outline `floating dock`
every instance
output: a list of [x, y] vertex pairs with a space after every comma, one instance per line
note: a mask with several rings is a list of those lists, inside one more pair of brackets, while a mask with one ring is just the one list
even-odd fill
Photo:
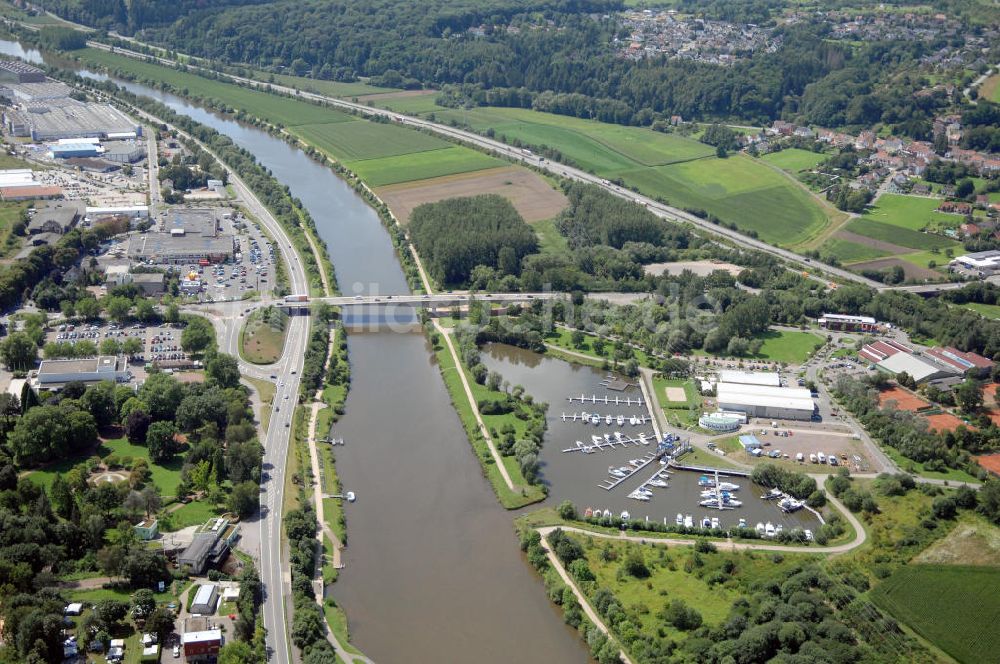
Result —
[[595, 394], [588, 396], [582, 393], [578, 396], [573, 396], [567, 397], [568, 402], [591, 403], [599, 403], [630, 406], [645, 406], [644, 400], [640, 398], [636, 398], [604, 395], [605, 396], [598, 396]]
[[593, 436], [590, 445], [577, 440], [577, 446], [561, 450], [563, 453], [576, 452], [580, 452], [591, 453], [595, 450], [600, 451], [612, 450], [619, 446], [623, 448], [633, 445], [637, 446], [642, 445], [648, 445], [655, 442], [655, 438], [642, 434], [638, 437], [627, 436], [617, 431], [612, 434], [606, 434], [603, 436]]
[[[563, 422], [574, 422], [591, 423], [591, 418], [596, 415], [599, 419], [598, 424], [606, 422], [607, 414], [591, 413], [585, 411], [580, 413], [574, 412], [568, 414], [564, 412], [560, 414]], [[636, 420], [635, 425], [649, 423], [651, 418], [647, 415], [632, 415], [620, 414], [624, 421], [623, 424], [628, 424], [632, 425], [632, 419]], [[617, 419], [620, 415], [611, 415], [613, 422], [617, 425]]]
[[651, 452], [642, 458], [642, 463], [634, 468], [631, 472], [621, 478], [615, 477], [610, 477], [598, 485], [605, 490], [610, 491], [633, 477], [651, 463], [658, 460], [659, 456], [656, 452]]
[[715, 474], [727, 476], [750, 477], [750, 472], [736, 469], [726, 469], [678, 464], [677, 462], [671, 461], [669, 465], [674, 469], [698, 472], [705, 474]]

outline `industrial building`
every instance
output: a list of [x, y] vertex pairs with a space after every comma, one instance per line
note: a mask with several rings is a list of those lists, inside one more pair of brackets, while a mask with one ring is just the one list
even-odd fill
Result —
[[0, 83], [38, 83], [46, 81], [46, 77], [44, 71], [39, 68], [20, 60], [12, 59], [2, 59], [0, 62]]
[[949, 271], [958, 272], [968, 274], [982, 278], [993, 275], [1000, 272], [1000, 250], [988, 250], [986, 251], [976, 252], [960, 256], [949, 262]]
[[14, 136], [29, 137], [35, 141], [53, 141], [61, 139], [106, 138], [112, 135], [141, 135], [141, 127], [118, 110], [107, 104], [78, 101], [68, 97], [54, 99], [21, 101], [13, 108], [4, 109], [4, 121], [8, 131]]
[[218, 600], [218, 590], [216, 584], [203, 584], [198, 586], [196, 593], [190, 607], [190, 612], [194, 614], [211, 615], [215, 613]]
[[43, 360], [33, 379], [33, 386], [37, 389], [57, 390], [62, 388], [66, 383], [73, 382], [91, 383], [105, 380], [120, 381], [128, 378], [127, 363], [125, 357], [107, 356], [99, 356], [95, 358], [83, 359]]
[[719, 372], [719, 381], [726, 383], [780, 387], [781, 385], [781, 379], [779, 374], [775, 372], [750, 372], [731, 370], [723, 370]]
[[0, 198], [6, 201], [12, 201], [61, 198], [63, 194], [61, 187], [40, 184], [35, 178], [34, 172], [30, 169], [9, 169], [0, 171]]
[[65, 234], [75, 226], [81, 217], [84, 207], [80, 202], [62, 202], [58, 203], [49, 203], [37, 209], [27, 226], [28, 235], [35, 235], [44, 233]]
[[881, 330], [881, 325], [877, 322], [875, 318], [867, 316], [856, 316], [828, 313], [824, 313], [818, 320], [820, 326], [830, 330], [856, 332], [877, 332]]
[[128, 257], [133, 260], [150, 263], [173, 264], [182, 264], [197, 263], [203, 259], [213, 263], [220, 263], [231, 259], [235, 252], [232, 236], [206, 237], [195, 235], [172, 235], [161, 233], [149, 233], [129, 238]]
[[904, 373], [908, 375], [917, 383], [921, 383], [948, 377], [959, 373], [953, 368], [915, 354], [905, 353], [897, 353], [878, 363], [877, 367], [881, 370], [893, 375]]
[[115, 140], [103, 142], [104, 151], [102, 158], [106, 160], [121, 164], [130, 163], [136, 163], [146, 157], [147, 152], [145, 147], [136, 141], [132, 140]]
[[778, 387], [766, 385], [753, 385], [721, 382], [716, 385], [718, 407], [720, 411], [744, 413], [749, 417], [802, 420], [810, 420], [816, 409], [810, 391], [804, 388]]
[[874, 363], [878, 369], [894, 375], [906, 372], [917, 383], [932, 382], [940, 386], [957, 383], [955, 379], [971, 373], [974, 377], [989, 374], [995, 362], [975, 353], [965, 352], [952, 347], [929, 348], [919, 352], [901, 343], [886, 339], [867, 344], [859, 352], [859, 356]]

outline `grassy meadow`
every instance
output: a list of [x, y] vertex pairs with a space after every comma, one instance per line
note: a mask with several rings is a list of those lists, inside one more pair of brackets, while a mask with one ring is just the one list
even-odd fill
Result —
[[762, 160], [790, 173], [797, 173], [804, 170], [809, 170], [814, 168], [822, 161], [827, 158], [827, 154], [814, 152], [797, 148], [789, 148], [776, 152], [768, 153], [762, 157]]

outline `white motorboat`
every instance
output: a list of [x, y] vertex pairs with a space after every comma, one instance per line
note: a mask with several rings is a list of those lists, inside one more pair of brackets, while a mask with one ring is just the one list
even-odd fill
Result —
[[713, 517], [711, 521], [711, 525], [713, 529], [718, 529], [720, 526], [720, 521], [718, 517]]
[[605, 418], [605, 422], [607, 425], [611, 425], [613, 421], [613, 419], [612, 415], [608, 414]]
[[701, 521], [701, 526], [704, 528], [710, 528], [711, 526], [711, 519], [707, 516], [705, 516]]
[[594, 435], [592, 435], [592, 440], [593, 444], [597, 445], [603, 442], [603, 440], [600, 436]]
[[740, 518], [738, 523], [738, 527], [742, 528], [746, 528], [747, 526], [747, 522], [745, 518]]
[[629, 419], [629, 424], [633, 426], [634, 426], [638, 424], [637, 418], [635, 416], [631, 416]]
[[698, 484], [699, 486], [710, 487], [715, 487], [715, 482], [712, 478], [702, 475], [704, 476], [699, 477]]
[[737, 484], [726, 482], [719, 482], [717, 487], [721, 490], [728, 491], [736, 491], [741, 487]]
[[755, 527], [756, 532], [759, 534], [763, 534], [765, 531], [765, 526], [762, 522], [758, 522]]
[[775, 528], [774, 523], [768, 522], [765, 524], [764, 535], [767, 537], [773, 537], [775, 533]]
[[761, 500], [775, 500], [781, 498], [784, 494], [780, 489], [776, 488], [772, 488], [765, 494], [761, 496]]
[[775, 533], [776, 535], [782, 532], [783, 532], [784, 528], [783, 529], [783, 524], [778, 524], [775, 528]]
[[813, 534], [811, 530], [807, 529], [805, 530], [804, 531], [804, 535], [807, 541], [813, 541]]
[[592, 454], [594, 453], [594, 449], [590, 446], [583, 446], [582, 449], [585, 454]]
[[804, 503], [791, 497], [785, 497], [779, 501], [778, 505], [781, 510], [787, 513], [795, 512], [803, 507]]
[[676, 516], [676, 524], [679, 525], [683, 525], [684, 521], [684, 516], [680, 513], [679, 512]]
[[591, 417], [591, 423], [595, 425], [599, 425], [601, 420], [600, 416], [596, 414]]
[[352, 503], [356, 501], [356, 496], [354, 492], [349, 490], [346, 494], [347, 501]]
[[742, 501], [733, 498], [723, 498], [723, 506], [728, 507], [742, 507]]
[[609, 444], [611, 443], [611, 434], [604, 434], [604, 441]]
[[646, 494], [638, 492], [639, 491], [634, 491], [628, 495], [628, 497], [637, 500], [644, 502], [648, 502], [650, 500], [650, 496]]
[[688, 528], [692, 528], [694, 524], [692, 515], [686, 515], [684, 518], [684, 526]]
[[587, 518], [591, 518], [593, 516], [594, 512], [593, 508], [588, 507], [585, 511], [584, 515], [586, 519]]
[[621, 512], [620, 516], [622, 521], [626, 521], [630, 520], [630, 513], [626, 510], [625, 510]]
[[618, 426], [622, 426], [623, 425], [625, 420], [623, 415], [619, 414], [616, 421]]
[[629, 460], [629, 464], [636, 468], [641, 467], [639, 466], [643, 465], [643, 460], [639, 459], [631, 459], [633, 460]]
[[661, 488], [665, 488], [669, 485], [667, 482], [661, 479], [657, 478], [652, 478], [647, 483], [648, 485], [657, 487]]
[[618, 478], [622, 478], [626, 477], [629, 473], [624, 472], [617, 468], [609, 468], [609, 474], [613, 476]]
[[614, 435], [617, 441], [621, 442], [624, 438], [622, 433], [620, 431], [616, 431], [615, 430]]
[[638, 437], [640, 443], [644, 445], [648, 445], [649, 443], [645, 435], [645, 433], [640, 433]]
[[609, 519], [611, 518], [611, 514], [610, 510], [606, 509], [604, 509], [602, 515], [604, 519]]

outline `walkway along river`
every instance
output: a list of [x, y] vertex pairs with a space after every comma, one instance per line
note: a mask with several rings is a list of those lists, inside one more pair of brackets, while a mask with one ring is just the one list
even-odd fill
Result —
[[[346, 487], [359, 495], [347, 511], [349, 548], [343, 553], [346, 566], [332, 592], [347, 613], [353, 642], [376, 662], [577, 662], [589, 660], [585, 645], [549, 602], [541, 583], [520, 555], [510, 514], [501, 509], [482, 474], [419, 328], [394, 325], [348, 335], [353, 380], [344, 417], [333, 432], [347, 443], [337, 451], [338, 471]], [[335, 267], [337, 279], [345, 294], [400, 294], [409, 292], [390, 240], [377, 215], [341, 180], [298, 150], [260, 130], [241, 124], [172, 95], [126, 81], [116, 81], [134, 93], [147, 95], [227, 135], [248, 150], [300, 199], [315, 221]], [[0, 52], [19, 55], [15, 42], [0, 43]]]

